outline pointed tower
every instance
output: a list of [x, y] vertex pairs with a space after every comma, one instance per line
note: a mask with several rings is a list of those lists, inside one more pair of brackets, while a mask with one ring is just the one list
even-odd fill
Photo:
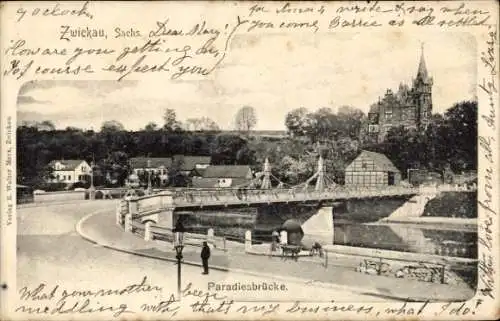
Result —
[[315, 186], [315, 191], [323, 191], [324, 189], [325, 184], [324, 175], [325, 174], [324, 161], [323, 156], [322, 158], [321, 153], [318, 160], [317, 171], [317, 178]]
[[417, 127], [423, 129], [426, 127], [430, 119], [432, 112], [432, 91], [433, 79], [429, 76], [424, 56], [424, 45], [422, 42], [421, 47], [421, 55], [416, 78], [414, 79], [413, 86], [413, 98], [416, 108], [416, 115]]
[[266, 158], [265, 161], [263, 169], [263, 176], [261, 184], [261, 189], [270, 189], [271, 187], [271, 183], [270, 179], [271, 173], [271, 169], [270, 164], [268, 158]]
[[424, 54], [424, 45], [425, 44], [421, 43], [421, 55], [419, 65], [418, 67], [417, 78], [423, 79], [423, 80], [428, 78], [428, 74], [425, 61]]

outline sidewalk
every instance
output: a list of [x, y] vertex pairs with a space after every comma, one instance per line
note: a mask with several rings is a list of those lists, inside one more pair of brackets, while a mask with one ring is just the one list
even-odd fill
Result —
[[[252, 255], [237, 251], [231, 251], [226, 252], [214, 249], [210, 259], [210, 267], [217, 270], [255, 275], [275, 280], [279, 279], [290, 282], [311, 283], [321, 287], [335, 287], [354, 292], [403, 300], [408, 299], [418, 301], [430, 300], [443, 301], [456, 301], [470, 299], [474, 294], [473, 289], [462, 287], [400, 279], [389, 277], [363, 274], [355, 271], [353, 267], [357, 265], [353, 258], [341, 258], [337, 263], [335, 258], [330, 258], [327, 269], [320, 263], [324, 260], [317, 258], [301, 258], [297, 261], [291, 260], [285, 260], [275, 257]], [[76, 226], [77, 232], [84, 238], [99, 245], [116, 250], [152, 258], [175, 261], [175, 251], [171, 244], [159, 241], [146, 241], [130, 233], [126, 232], [115, 224], [115, 217], [113, 212], [87, 215]], [[184, 259], [182, 263], [201, 267], [200, 248], [196, 247], [186, 247], [183, 253]]]

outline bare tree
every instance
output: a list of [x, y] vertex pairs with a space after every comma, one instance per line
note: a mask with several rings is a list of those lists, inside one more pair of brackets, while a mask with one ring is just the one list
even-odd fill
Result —
[[246, 132], [248, 134], [252, 128], [254, 128], [257, 122], [257, 118], [256, 113], [254, 108], [250, 106], [244, 106], [236, 113], [235, 117], [235, 121], [236, 129], [242, 131]]
[[163, 129], [164, 129], [168, 131], [176, 131], [181, 129], [182, 125], [183, 124], [179, 121], [178, 121], [176, 117], [177, 117], [176, 113], [174, 109], [167, 108], [164, 113], [163, 120], [164, 118], [164, 122]]
[[216, 131], [220, 129], [216, 122], [211, 119], [208, 117], [203, 117], [199, 118], [190, 118], [186, 120], [186, 130], [201, 131]]
[[175, 110], [168, 108], [167, 108], [164, 113], [163, 120], [164, 118], [164, 124], [163, 128], [167, 130], [173, 130], [177, 124], [176, 115], [176, 114]]

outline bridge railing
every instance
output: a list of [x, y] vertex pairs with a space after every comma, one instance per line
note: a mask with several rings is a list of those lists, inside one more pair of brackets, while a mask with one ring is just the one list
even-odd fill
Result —
[[287, 189], [235, 189], [231, 188], [225, 189], [195, 189], [191, 188], [168, 190], [161, 191], [156, 194], [129, 199], [134, 209], [135, 208], [134, 214], [138, 214], [148, 212], [170, 208], [181, 207], [199, 207], [215, 205], [248, 205], [258, 203], [263, 204], [267, 203], [280, 202], [318, 201], [325, 200], [405, 195], [418, 194], [432, 194], [443, 191], [474, 191], [474, 186], [443, 185], [441, 186], [427, 186], [415, 187], [393, 186], [375, 187], [355, 186], [337, 186], [320, 191], [316, 191], [313, 189], [293, 188]]
[[[226, 250], [226, 241], [224, 237], [215, 237], [217, 236], [207, 234], [207, 235], [192, 233], [184, 233], [184, 244], [192, 246], [201, 246], [202, 242], [206, 242], [211, 245], [215, 248], [223, 250]], [[172, 243], [174, 239], [174, 233], [171, 229], [157, 225], [151, 225], [150, 229], [151, 235], [151, 239], [154, 240], [164, 241]]]
[[420, 189], [401, 187], [392, 187], [382, 189], [378, 188], [345, 188], [326, 189], [322, 191], [295, 189], [271, 189], [241, 190], [224, 190], [192, 191], [188, 190], [181, 192], [176, 192], [173, 196], [173, 206], [199, 206], [220, 204], [223, 205], [253, 203], [307, 201], [363, 197], [393, 195], [417, 194]]

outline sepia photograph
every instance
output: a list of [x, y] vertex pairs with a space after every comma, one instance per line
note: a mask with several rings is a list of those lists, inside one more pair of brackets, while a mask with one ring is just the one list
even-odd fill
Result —
[[[65, 26], [65, 44], [79, 37], [95, 42], [110, 38], [142, 37], [146, 43], [141, 49], [125, 49], [114, 63], [100, 69], [92, 65], [96, 79], [77, 76], [59, 77], [60, 71], [36, 69], [48, 77], [18, 79], [14, 117], [8, 119], [13, 145], [12, 173], [6, 174], [15, 184], [15, 205], [8, 210], [15, 218], [15, 283], [3, 283], [4, 288], [15, 284], [11, 311], [16, 317], [35, 319], [158, 319], [197, 318], [281, 319], [398, 318], [411, 316], [424, 319], [432, 305], [435, 318], [473, 318], [486, 296], [494, 299], [494, 264], [480, 248], [494, 249], [489, 230], [497, 227], [480, 219], [479, 211], [494, 211], [496, 202], [479, 194], [486, 179], [480, 175], [482, 148], [496, 154], [494, 138], [479, 135], [481, 122], [488, 121], [478, 108], [488, 87], [477, 66], [486, 55], [474, 34], [465, 30], [373, 31], [351, 29], [343, 32], [315, 32], [310, 24], [307, 33], [254, 32], [266, 28], [255, 15], [272, 12], [268, 3], [252, 5], [248, 19], [237, 16], [237, 27], [226, 26], [216, 33], [209, 23], [197, 24], [194, 30], [175, 28], [173, 20], [159, 20], [149, 33], [133, 24], [131, 28]], [[203, 53], [210, 51], [217, 60], [212, 70], [189, 66], [168, 78], [148, 76], [178, 66], [169, 59], [161, 66], [151, 66], [150, 55], [163, 48], [181, 63], [194, 60], [194, 48], [174, 49], [168, 41], [176, 37], [204, 37]], [[35, 55], [28, 42], [12, 41], [3, 46], [3, 54], [19, 58], [4, 74], [4, 78], [24, 63], [21, 57]], [[72, 67], [96, 52], [98, 46], [64, 57]], [[276, 14], [305, 14], [293, 2], [277, 6]], [[86, 2], [73, 19], [90, 19], [95, 4]], [[226, 36], [224, 52], [207, 49]], [[321, 15], [326, 5], [311, 4], [311, 11]], [[38, 14], [26, 10], [19, 19], [36, 19]], [[118, 71], [120, 63], [134, 63], [128, 72]], [[330, 20], [329, 29], [342, 24], [338, 18]], [[344, 6], [334, 12], [354, 12], [354, 8]], [[33, 59], [23, 72], [34, 69]], [[120, 73], [110, 80], [109, 72]], [[51, 15], [64, 14], [56, 8]]]

